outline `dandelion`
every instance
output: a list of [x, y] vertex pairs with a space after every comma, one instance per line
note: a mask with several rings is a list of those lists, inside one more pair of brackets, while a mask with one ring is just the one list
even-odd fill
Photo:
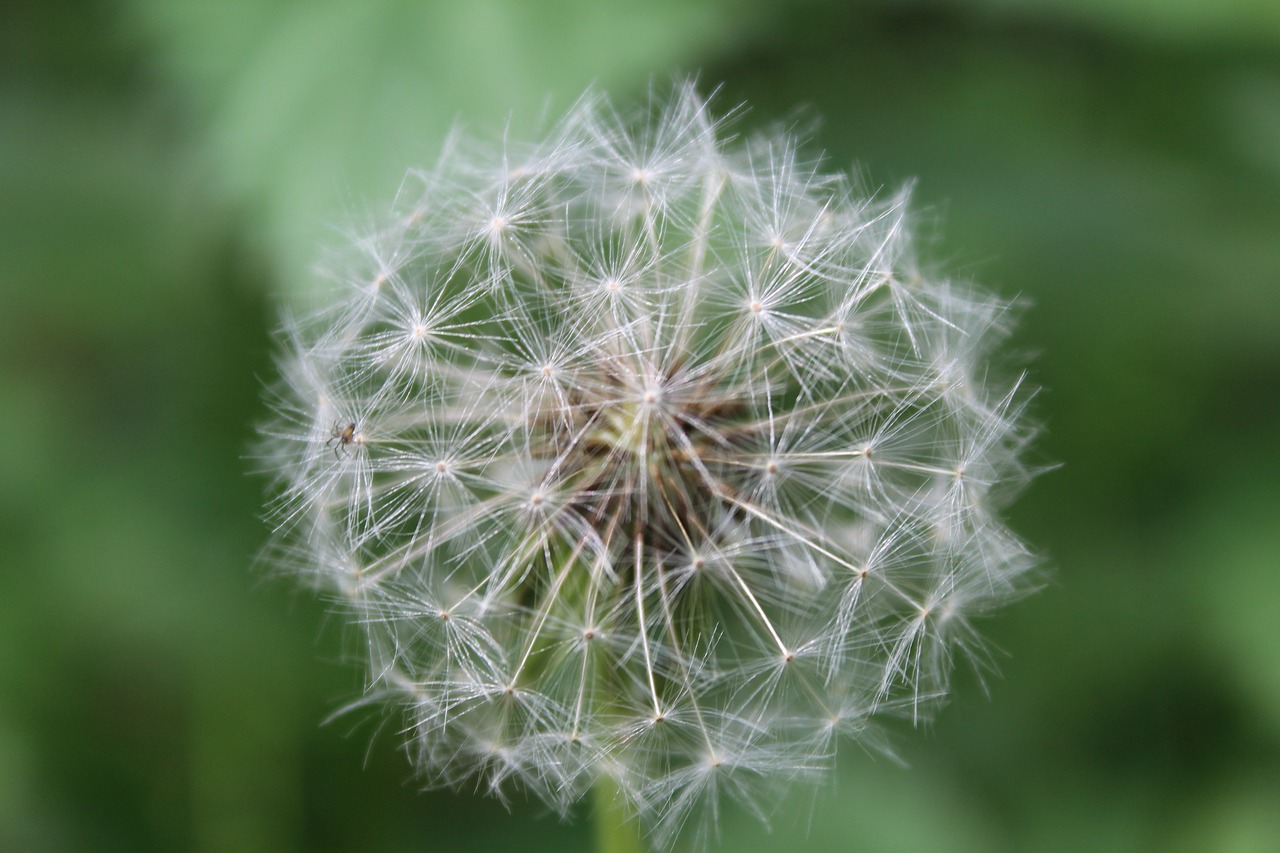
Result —
[[274, 562], [329, 593], [359, 636], [369, 680], [365, 702], [398, 710], [411, 762], [428, 785], [476, 786], [498, 797], [523, 789], [564, 814], [591, 789], [612, 792], [618, 810], [638, 818], [657, 847], [668, 847], [692, 814], [713, 819], [723, 797], [765, 816], [779, 789], [828, 771], [840, 739], [874, 743], [877, 719], [887, 714], [927, 715], [946, 694], [954, 656], [984, 660], [971, 620], [1021, 592], [1034, 559], [997, 513], [1028, 472], [1019, 459], [1029, 438], [1021, 381], [997, 382], [988, 357], [1008, 330], [1008, 305], [969, 286], [922, 273], [913, 253], [906, 194], [868, 198], [842, 176], [826, 174], [784, 133], [734, 141], [689, 85], [631, 115], [588, 95], [540, 142], [489, 148], [455, 139], [434, 169], [410, 176], [393, 217], [358, 239], [345, 256], [337, 299], [313, 314], [289, 319], [265, 448], [276, 477]]

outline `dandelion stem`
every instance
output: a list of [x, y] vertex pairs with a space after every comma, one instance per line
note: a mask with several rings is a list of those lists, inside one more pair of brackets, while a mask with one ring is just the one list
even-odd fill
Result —
[[629, 820], [613, 780], [603, 775], [593, 784], [593, 815], [597, 853], [644, 853], [645, 847], [634, 820]]

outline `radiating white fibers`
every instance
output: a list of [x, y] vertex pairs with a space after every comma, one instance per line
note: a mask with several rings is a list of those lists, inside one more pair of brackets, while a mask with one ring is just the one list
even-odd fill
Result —
[[630, 114], [588, 95], [540, 142], [489, 147], [456, 138], [433, 170], [410, 176], [394, 215], [346, 249], [338, 297], [320, 311], [288, 320], [263, 448], [274, 475], [272, 565], [332, 594], [367, 652], [368, 702], [399, 709], [414, 766], [429, 784], [476, 785], [496, 795], [523, 788], [563, 812], [605, 776], [662, 847], [694, 812], [714, 817], [720, 796], [764, 814], [779, 788], [829, 769], [838, 739], [873, 741], [878, 714], [926, 715], [944, 695], [955, 654], [983, 655], [970, 620], [1025, 590], [1034, 559], [997, 511], [1025, 479], [1026, 393], [1016, 376], [1001, 384], [989, 358], [1007, 332], [1008, 306], [973, 287], [923, 273], [914, 255], [905, 194], [875, 199], [805, 158], [785, 133], [734, 141], [688, 84]]

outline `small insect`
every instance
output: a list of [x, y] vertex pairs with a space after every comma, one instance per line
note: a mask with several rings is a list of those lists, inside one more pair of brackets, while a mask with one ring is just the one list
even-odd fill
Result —
[[345, 425], [336, 422], [332, 429], [331, 436], [325, 445], [332, 448], [336, 457], [340, 458], [340, 452], [349, 446], [356, 438], [356, 424], [352, 422]]

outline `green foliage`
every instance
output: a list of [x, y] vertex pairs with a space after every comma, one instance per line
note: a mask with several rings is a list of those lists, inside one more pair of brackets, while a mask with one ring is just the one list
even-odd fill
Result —
[[349, 669], [315, 660], [343, 654], [321, 610], [253, 574], [261, 484], [242, 473], [268, 357], [269, 294], [300, 288], [331, 226], [385, 206], [406, 164], [429, 160], [454, 118], [494, 128], [514, 105], [517, 121], [533, 124], [547, 95], [558, 109], [591, 79], [623, 96], [678, 68], [727, 86], [721, 102], [752, 101], [746, 123], [764, 124], [805, 104], [825, 120], [812, 134], [839, 167], [857, 158], [874, 187], [918, 176], [917, 199], [939, 211], [933, 257], [1031, 305], [1019, 338], [1036, 359], [1043, 457], [1064, 467], [1038, 481], [1018, 505], [1015, 526], [1051, 555], [1054, 571], [1041, 595], [981, 626], [1008, 654], [986, 690], [971, 678], [930, 733], [897, 737], [911, 769], [853, 754], [842, 757], [843, 778], [812, 809], [779, 814], [773, 836], [726, 819], [723, 849], [1269, 851], [1280, 836], [1280, 700], [1276, 557], [1280, 280], [1280, 35], [1272, 2], [1013, 2], [880, 4], [849, 12], [842, 3], [602, 3], [421, 5], [135, 3], [127, 6], [34, 4], [7, 13], [0, 106], [0, 502], [0, 848], [31, 851], [566, 849], [589, 839], [518, 802], [512, 815], [478, 798], [416, 794], [390, 737], [315, 724], [355, 682]]
[[704, 63], [760, 29], [770, 9], [765, 1], [692, 3], [668, 0], [640, 4], [569, 0], [533, 3], [509, 0], [463, 3], [240, 2], [232, 5], [136, 0], [129, 4], [129, 32], [150, 47], [163, 76], [187, 99], [199, 130], [199, 150], [215, 176], [215, 188], [253, 223], [252, 233], [290, 287], [307, 287], [319, 242], [352, 211], [392, 196], [409, 163], [431, 163], [448, 129], [459, 119], [497, 128], [506, 119], [527, 125], [537, 120], [551, 97], [557, 114], [592, 81], [607, 91], [635, 88], [654, 72]]

